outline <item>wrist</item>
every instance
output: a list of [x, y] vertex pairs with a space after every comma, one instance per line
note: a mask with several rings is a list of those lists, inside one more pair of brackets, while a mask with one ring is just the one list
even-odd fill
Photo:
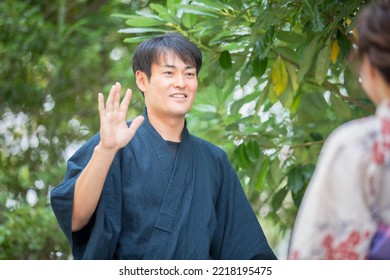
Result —
[[101, 155], [105, 157], [111, 157], [111, 158], [115, 157], [116, 153], [117, 153], [118, 149], [114, 148], [110, 148], [104, 147], [102, 146], [101, 142], [95, 147], [94, 151], [99, 155]]

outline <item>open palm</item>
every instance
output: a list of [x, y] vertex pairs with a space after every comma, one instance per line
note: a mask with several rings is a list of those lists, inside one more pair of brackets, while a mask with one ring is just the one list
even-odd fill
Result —
[[106, 149], [118, 150], [126, 145], [131, 140], [144, 119], [142, 115], [135, 118], [129, 127], [127, 124], [126, 117], [132, 94], [132, 90], [128, 89], [121, 103], [120, 98], [121, 87], [120, 83], [117, 83], [112, 86], [106, 104], [104, 104], [104, 97], [102, 93], [99, 93], [98, 100], [98, 104], [100, 119], [100, 128], [101, 146]]

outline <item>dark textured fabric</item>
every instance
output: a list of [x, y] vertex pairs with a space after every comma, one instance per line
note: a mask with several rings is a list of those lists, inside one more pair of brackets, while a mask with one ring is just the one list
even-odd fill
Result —
[[175, 159], [177, 154], [178, 148], [179, 150], [180, 143], [178, 142], [166, 141], [166, 143], [167, 143], [171, 154], [173, 159]]
[[212, 144], [189, 134], [186, 127], [174, 161], [167, 144], [149, 123], [145, 112], [145, 120], [130, 143], [118, 152], [109, 171], [98, 207], [87, 226], [78, 232], [71, 233], [71, 221], [74, 185], [77, 177], [88, 162], [99, 139], [98, 133], [81, 147], [68, 162], [68, 168], [64, 182], [51, 191], [51, 205], [62, 229], [70, 242], [75, 259], [276, 259], [266, 239], [254, 213], [245, 196], [238, 178], [224, 151]]

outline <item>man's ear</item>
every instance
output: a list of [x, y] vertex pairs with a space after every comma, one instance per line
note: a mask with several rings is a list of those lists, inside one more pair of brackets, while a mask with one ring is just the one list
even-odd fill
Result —
[[148, 81], [148, 79], [147, 75], [143, 72], [139, 70], [137, 70], [135, 74], [136, 82], [137, 85], [141, 92], [145, 92], [146, 88], [146, 85]]

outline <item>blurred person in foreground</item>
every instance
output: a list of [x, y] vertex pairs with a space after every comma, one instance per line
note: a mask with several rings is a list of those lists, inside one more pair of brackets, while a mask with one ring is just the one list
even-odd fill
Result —
[[277, 259], [268, 243], [256, 216], [246, 197], [239, 180], [224, 151], [216, 146], [189, 133], [186, 126], [186, 115], [193, 105], [198, 85], [198, 76], [202, 63], [202, 55], [197, 46], [182, 36], [175, 33], [168, 33], [145, 41], [138, 46], [133, 57], [133, 68], [137, 86], [144, 96], [145, 111], [131, 122], [125, 121], [132, 93], [129, 89], [120, 103], [121, 84], [113, 85], [105, 104], [103, 94], [98, 95], [98, 106], [100, 118], [100, 131], [83, 145], [69, 160], [66, 175], [63, 182], [51, 191], [51, 205], [58, 221], [71, 246], [74, 259]]
[[390, 259], [390, 253], [390, 93], [390, 1], [374, 1], [361, 11], [358, 20], [358, 53], [360, 60], [360, 70], [361, 84], [367, 95], [377, 107], [375, 115], [346, 123], [337, 128], [329, 137], [325, 143], [320, 155], [315, 171], [302, 201], [293, 230], [288, 257], [290, 259]]

